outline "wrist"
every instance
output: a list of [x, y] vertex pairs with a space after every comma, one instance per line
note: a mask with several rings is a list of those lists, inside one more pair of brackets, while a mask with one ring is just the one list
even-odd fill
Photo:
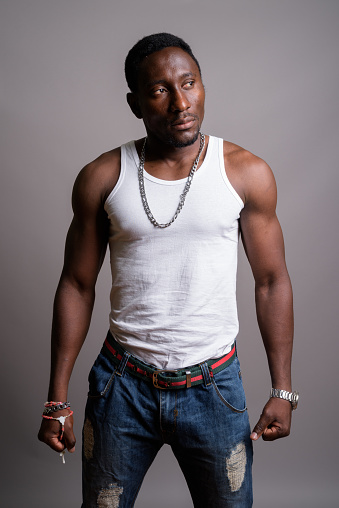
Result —
[[51, 386], [48, 391], [48, 401], [60, 401], [64, 402], [68, 400], [68, 387], [51, 388]]
[[56, 374], [52, 375], [49, 383], [48, 394], [48, 401], [68, 401], [68, 396], [69, 378], [64, 375], [59, 375], [57, 378]]
[[297, 409], [299, 397], [299, 393], [296, 391], [288, 391], [288, 390], [273, 388], [272, 386], [270, 394], [271, 399], [272, 398], [278, 398], [287, 401], [291, 404], [293, 410]]
[[51, 414], [60, 410], [66, 409], [70, 407], [70, 403], [68, 401], [64, 402], [58, 401], [49, 401], [44, 403], [44, 410], [43, 414], [47, 415]]

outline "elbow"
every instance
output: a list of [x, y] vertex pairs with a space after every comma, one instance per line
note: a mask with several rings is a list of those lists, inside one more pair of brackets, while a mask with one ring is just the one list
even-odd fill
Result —
[[95, 296], [95, 284], [92, 284], [85, 280], [82, 280], [74, 276], [69, 275], [64, 273], [62, 273], [59, 283], [58, 287], [57, 292], [58, 293], [76, 294], [87, 300], [94, 300]]
[[255, 280], [255, 292], [257, 296], [265, 296], [277, 291], [287, 293], [291, 293], [292, 290], [290, 278], [287, 270], [283, 270], [278, 273], [270, 273], [256, 279]]

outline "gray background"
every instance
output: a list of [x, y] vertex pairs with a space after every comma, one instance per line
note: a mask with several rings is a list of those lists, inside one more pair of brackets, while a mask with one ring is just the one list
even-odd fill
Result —
[[[107, 259], [99, 279], [96, 305], [89, 335], [75, 368], [69, 395], [76, 416], [77, 450], [63, 466], [59, 457], [36, 440], [42, 405], [46, 397], [49, 365], [49, 337], [53, 296], [62, 266], [64, 239], [71, 217], [70, 201], [72, 184], [80, 168], [101, 153], [144, 134], [142, 123], [133, 118], [125, 101], [123, 62], [128, 49], [142, 36], [159, 31], [170, 31], [188, 40], [201, 64], [207, 95], [204, 131], [240, 144], [266, 160], [275, 172], [279, 190], [278, 212], [285, 236], [287, 261], [294, 288], [296, 335], [293, 369], [295, 387], [301, 391], [300, 407], [294, 415], [291, 437], [274, 443], [255, 442], [255, 507], [336, 507], [338, 498], [337, 371], [339, 346], [336, 332], [338, 311], [338, 204], [338, 40], [339, 2], [332, 0], [248, 0], [226, 1], [179, 0], [161, 1], [1, 0], [1, 191], [1, 293], [2, 365], [0, 370], [2, 394], [1, 421], [1, 507], [75, 507], [80, 505], [80, 444], [82, 417], [87, 391], [86, 376], [104, 338], [108, 324], [108, 297], [110, 277]], [[252, 426], [266, 400], [271, 385], [255, 318], [252, 277], [241, 247], [238, 286], [240, 323], [239, 348]], [[167, 446], [163, 449], [148, 473], [136, 507], [192, 507], [186, 484]]]

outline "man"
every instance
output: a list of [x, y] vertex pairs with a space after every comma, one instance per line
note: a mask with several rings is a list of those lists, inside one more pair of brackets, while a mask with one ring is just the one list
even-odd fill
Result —
[[[52, 363], [49, 393], [39, 437], [56, 451], [74, 451], [75, 439], [72, 428], [72, 415], [67, 403], [67, 387], [75, 361], [87, 334], [94, 302], [95, 283], [109, 242], [112, 273], [110, 331], [89, 376], [90, 386], [83, 433], [83, 507], [129, 507], [133, 505], [145, 474], [161, 446], [166, 442], [171, 446], [184, 474], [196, 507], [250, 507], [252, 503], [251, 465], [252, 461], [252, 441], [259, 439], [272, 440], [289, 435], [292, 405], [296, 405], [297, 395], [291, 392], [291, 363], [293, 318], [291, 285], [285, 264], [282, 232], [275, 213], [276, 187], [272, 172], [265, 162], [236, 145], [202, 133], [205, 93], [199, 65], [190, 48], [183, 40], [169, 34], [156, 34], [140, 40], [127, 55], [125, 70], [130, 92], [126, 95], [132, 113], [144, 122], [147, 137], [104, 154], [81, 171], [75, 183], [73, 195], [74, 217], [67, 236], [64, 266], [55, 299], [52, 339]], [[235, 294], [238, 238], [240, 232], [255, 280], [255, 292], [258, 320], [268, 359], [273, 392], [251, 434], [235, 345], [238, 328]]]

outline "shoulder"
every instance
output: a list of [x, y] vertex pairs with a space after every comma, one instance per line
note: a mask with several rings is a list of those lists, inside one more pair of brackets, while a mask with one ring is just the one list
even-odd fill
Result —
[[273, 173], [270, 167], [264, 160], [245, 149], [235, 144], [224, 140], [223, 145], [225, 168], [228, 178], [235, 189], [242, 199], [246, 207], [264, 205], [266, 200], [276, 202], [276, 185]]
[[118, 181], [120, 170], [121, 153], [120, 146], [101, 155], [96, 159], [85, 166], [79, 173], [74, 184], [72, 201], [74, 207], [79, 204], [98, 207], [103, 205], [108, 196]]

